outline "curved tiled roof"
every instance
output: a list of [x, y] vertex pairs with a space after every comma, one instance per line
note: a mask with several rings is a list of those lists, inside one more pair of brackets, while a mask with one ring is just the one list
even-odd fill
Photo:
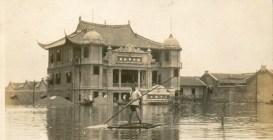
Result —
[[162, 49], [163, 49], [163, 44], [146, 38], [133, 32], [132, 28], [131, 28], [130, 24], [122, 25], [112, 25], [98, 24], [84, 21], [80, 19], [76, 31], [66, 37], [49, 44], [44, 44], [38, 43], [42, 48], [47, 49], [48, 49], [62, 45], [66, 44], [66, 39], [68, 39], [72, 42], [77, 44], [81, 44], [84, 36], [88, 31], [94, 30], [100, 34], [105, 45], [108, 46], [125, 46], [128, 44], [130, 44], [138, 48]]
[[62, 38], [54, 42], [47, 44], [43, 44], [38, 42], [38, 45], [43, 48], [47, 50], [48, 49], [55, 47], [60, 46], [66, 43], [66, 39], [64, 38]]

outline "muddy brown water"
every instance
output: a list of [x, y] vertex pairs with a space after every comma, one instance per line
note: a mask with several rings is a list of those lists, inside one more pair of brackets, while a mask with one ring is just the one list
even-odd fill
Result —
[[[161, 126], [151, 129], [127, 129], [113, 129], [101, 128], [89, 129], [86, 127], [102, 124], [120, 109], [124, 106], [103, 105], [95, 107], [74, 106], [70, 108], [35, 108], [31, 106], [6, 106], [6, 110], [5, 117], [6, 117], [5, 130], [7, 140], [16, 140], [20, 139], [33, 140], [102, 140], [136, 139], [152, 140], [207, 139], [273, 139], [273, 105], [263, 104], [228, 104], [226, 108], [226, 114], [224, 126], [215, 119], [219, 114], [219, 104], [210, 105], [206, 104], [196, 104], [184, 114], [168, 112], [168, 107], [165, 105], [143, 105], [141, 111], [141, 116], [144, 122], [153, 124], [162, 123]], [[109, 125], [117, 125], [127, 123], [128, 115], [128, 110], [126, 109], [107, 124]], [[136, 121], [135, 116], [132, 120]]]

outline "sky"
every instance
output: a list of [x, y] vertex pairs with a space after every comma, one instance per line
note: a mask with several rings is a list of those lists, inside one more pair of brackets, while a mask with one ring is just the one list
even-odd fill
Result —
[[7, 1], [2, 1], [1, 8], [1, 64], [4, 68], [1, 75], [6, 85], [11, 81], [16, 82], [23, 82], [26, 80], [39, 80], [47, 75], [48, 55], [48, 51], [43, 49], [37, 45], [37, 41], [45, 44], [50, 43], [64, 37], [64, 31], [68, 34], [72, 33], [77, 27], [79, 15], [83, 18], [81, 20], [104, 24], [104, 20], [108, 24], [127, 24], [129, 19], [133, 31], [143, 36], [158, 42], [162, 42], [167, 39], [171, 31], [171, 25], [173, 36], [179, 41], [182, 48], [181, 55], [181, 60], [183, 67], [181, 71], [181, 76], [200, 76], [207, 70], [213, 73], [239, 73], [254, 72], [259, 69], [262, 65], [266, 65], [268, 69], [273, 69], [272, 25], [272, 0], [136, 0], [57, 0], [15, 0]]

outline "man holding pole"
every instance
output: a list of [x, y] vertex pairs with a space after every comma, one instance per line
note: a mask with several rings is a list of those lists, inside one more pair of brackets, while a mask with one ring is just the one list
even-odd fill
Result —
[[139, 91], [134, 87], [136, 86], [132, 86], [132, 90], [130, 94], [131, 95], [130, 98], [130, 102], [132, 102], [129, 107], [129, 117], [128, 124], [131, 125], [131, 120], [133, 112], [136, 112], [136, 116], [138, 119], [141, 126], [142, 122], [140, 116], [140, 100], [142, 96]]

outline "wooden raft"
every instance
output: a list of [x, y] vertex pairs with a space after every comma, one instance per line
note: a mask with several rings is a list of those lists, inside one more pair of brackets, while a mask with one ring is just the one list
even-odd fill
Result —
[[108, 128], [113, 129], [113, 128], [118, 129], [147, 129], [154, 128], [161, 125], [162, 124], [156, 124], [142, 123], [142, 125], [141, 125], [138, 123], [132, 123], [131, 125], [127, 124], [124, 124], [116, 126], [108, 126]]

